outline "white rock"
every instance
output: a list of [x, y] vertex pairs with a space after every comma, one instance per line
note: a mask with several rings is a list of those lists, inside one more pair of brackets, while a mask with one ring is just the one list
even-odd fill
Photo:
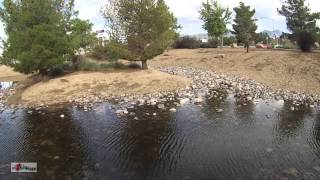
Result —
[[170, 111], [171, 112], [175, 112], [178, 111], [174, 108], [171, 108]]
[[123, 110], [118, 110], [117, 109], [116, 114], [122, 114], [123, 112]]
[[181, 106], [182, 105], [186, 104], [190, 102], [190, 99], [188, 98], [184, 98], [186, 99], [181, 99], [180, 102]]
[[61, 113], [60, 118], [64, 118], [65, 116], [66, 115], [62, 114]]
[[195, 98], [194, 101], [195, 103], [199, 103], [203, 102], [203, 99], [201, 98]]
[[221, 109], [217, 109], [218, 114], [219, 113], [221, 113], [225, 110]]
[[159, 104], [156, 106], [160, 109], [165, 109], [165, 105], [163, 104]]

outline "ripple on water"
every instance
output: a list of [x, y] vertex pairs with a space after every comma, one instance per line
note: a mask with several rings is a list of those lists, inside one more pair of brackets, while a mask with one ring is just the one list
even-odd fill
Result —
[[[230, 97], [225, 97], [224, 101], [214, 101], [208, 100], [201, 106], [189, 105], [178, 107], [176, 113], [147, 106], [128, 110], [136, 115], [119, 117], [113, 112], [109, 104], [97, 105], [92, 112], [85, 112], [76, 108], [68, 108], [61, 110], [48, 111], [44, 110], [45, 115], [37, 113], [29, 114], [21, 110], [14, 113], [8, 110], [0, 114], [0, 167], [12, 161], [34, 161], [40, 163], [42, 168], [50, 169], [50, 173], [61, 179], [71, 175], [76, 178], [82, 178], [84, 174], [89, 174], [93, 179], [107, 177], [114, 179], [230, 179], [240, 178], [247, 179], [266, 177], [272, 179], [284, 177], [291, 177], [296, 174], [300, 178], [305, 176], [312, 177], [320, 177], [319, 172], [314, 167], [320, 164], [320, 140], [319, 132], [320, 112], [313, 110], [290, 111], [290, 105], [285, 103], [280, 105], [271, 103], [267, 105], [263, 102], [240, 107], [241, 103]], [[47, 177], [45, 171], [41, 171], [36, 175], [40, 178]], [[216, 108], [222, 108], [223, 112], [217, 113]], [[59, 118], [61, 114], [65, 115], [64, 119]], [[151, 116], [156, 112], [157, 116]], [[4, 171], [0, 168], [0, 174]], [[135, 120], [136, 116], [140, 120]], [[11, 118], [14, 114], [15, 118]]]

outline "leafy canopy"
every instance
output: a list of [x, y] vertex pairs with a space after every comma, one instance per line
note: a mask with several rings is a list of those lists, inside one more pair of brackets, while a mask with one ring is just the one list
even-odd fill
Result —
[[305, 5], [305, 0], [286, 0], [283, 4], [281, 8], [282, 9], [278, 9], [278, 12], [285, 17], [286, 17], [287, 25], [288, 29], [294, 33], [295, 34], [304, 31], [313, 32], [320, 29], [317, 29], [316, 24], [316, 20], [320, 18], [320, 13], [312, 13], [309, 7]]
[[311, 51], [311, 49], [313, 45], [316, 40], [316, 36], [320, 34], [320, 30], [318, 26], [317, 28], [316, 22], [320, 17], [320, 12], [314, 13], [311, 12], [310, 8], [306, 5], [305, 4], [305, 0], [286, 0], [283, 4], [281, 8], [282, 9], [278, 9], [279, 14], [283, 15], [286, 18], [287, 24], [288, 29], [293, 33], [293, 40], [297, 41], [302, 51]]
[[219, 1], [207, 0], [207, 2], [203, 2], [200, 11], [200, 19], [204, 22], [203, 27], [208, 33], [209, 37], [216, 37], [220, 38], [222, 36], [228, 31], [227, 26], [230, 23], [232, 12], [227, 8], [222, 7], [218, 2]]
[[41, 72], [39, 73], [45, 74], [51, 69], [61, 64], [65, 61], [70, 59], [74, 55], [74, 51], [85, 44], [88, 44], [79, 39], [80, 34], [86, 36], [83, 32], [88, 32], [91, 27], [85, 22], [81, 22], [81, 20], [74, 20], [77, 13], [74, 9], [74, 0], [43, 0], [39, 1], [29, 0], [3, 0], [3, 8], [0, 9], [0, 19], [4, 22], [7, 38], [4, 42], [3, 63], [13, 66], [18, 71], [24, 73]]
[[109, 0], [104, 10], [104, 16], [107, 21], [107, 26], [109, 27], [109, 31], [111, 42], [120, 45], [111, 45], [118, 50], [119, 57], [134, 61], [142, 61], [144, 70], [147, 68], [146, 61], [160, 54], [173, 43], [173, 41], [177, 36], [176, 29], [178, 28], [177, 24], [177, 20], [170, 11], [164, 0]]
[[236, 16], [234, 20], [233, 29], [232, 33], [235, 34], [236, 37], [239, 43], [244, 43], [247, 48], [247, 52], [248, 52], [250, 40], [251, 42], [254, 38], [256, 33], [257, 27], [256, 23], [256, 19], [254, 19], [255, 11], [255, 9], [251, 10], [251, 6], [247, 6], [242, 2], [240, 2], [239, 6], [234, 8], [235, 13], [236, 11]]

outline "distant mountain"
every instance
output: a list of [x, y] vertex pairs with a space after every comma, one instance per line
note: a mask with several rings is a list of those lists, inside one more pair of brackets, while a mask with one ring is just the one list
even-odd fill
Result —
[[274, 34], [276, 37], [280, 37], [281, 36], [283, 32], [279, 30], [269, 31], [271, 30], [265, 30], [261, 32], [263, 33], [267, 33], [270, 37], [274, 37]]

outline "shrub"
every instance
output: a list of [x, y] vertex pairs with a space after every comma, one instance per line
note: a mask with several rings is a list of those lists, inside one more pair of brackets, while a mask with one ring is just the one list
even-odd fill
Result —
[[176, 40], [173, 46], [176, 49], [193, 49], [200, 48], [201, 42], [195, 38], [188, 36], [183, 36], [185, 37], [181, 37]]
[[303, 52], [310, 52], [314, 44], [316, 39], [314, 35], [312, 33], [306, 32], [301, 32], [298, 34], [297, 41], [300, 48]]
[[237, 39], [233, 36], [229, 36], [231, 37], [224, 37], [224, 44], [229, 46], [230, 45], [234, 43], [237, 43]]
[[103, 60], [107, 59], [108, 55], [108, 51], [107, 48], [101, 45], [98, 45], [92, 48], [90, 54], [89, 52], [89, 56], [97, 60]]
[[56, 76], [60, 76], [66, 74], [67, 72], [71, 72], [74, 71], [74, 67], [71, 62], [66, 62], [60, 65], [57, 65], [54, 67], [48, 70], [48, 76], [54, 77]]

